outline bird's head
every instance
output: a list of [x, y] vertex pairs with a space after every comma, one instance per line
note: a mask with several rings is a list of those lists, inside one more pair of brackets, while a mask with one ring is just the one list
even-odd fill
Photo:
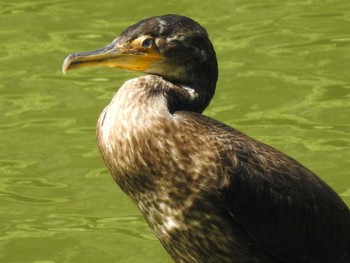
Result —
[[112, 67], [135, 71], [162, 76], [165, 79], [175, 84], [179, 84], [192, 87], [198, 92], [203, 94], [204, 108], [208, 104], [214, 94], [218, 73], [217, 62], [214, 49], [208, 37], [206, 30], [196, 22], [189, 18], [178, 15], [165, 15], [163, 16], [147, 18], [127, 28], [108, 45], [102, 48], [91, 51], [71, 54], [65, 60], [62, 67], [64, 73], [69, 70], [89, 66], [103, 66]]

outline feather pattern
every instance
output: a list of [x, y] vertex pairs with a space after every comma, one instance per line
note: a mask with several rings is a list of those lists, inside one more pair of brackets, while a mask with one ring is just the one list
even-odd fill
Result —
[[[142, 212], [145, 218], [170, 255], [179, 263], [207, 262], [345, 262], [349, 243], [349, 212], [346, 206], [333, 190], [310, 171], [294, 160], [273, 148], [255, 140], [232, 128], [212, 119], [197, 113], [185, 111], [176, 111], [172, 113], [168, 110], [166, 90], [173, 88], [172, 84], [157, 76], [150, 75], [128, 81], [119, 90], [106, 111], [101, 115], [98, 125], [98, 136], [100, 148], [107, 166], [118, 184], [133, 200]], [[336, 241], [340, 239], [346, 241], [341, 244]], [[162, 90], [155, 88], [161, 86]]]

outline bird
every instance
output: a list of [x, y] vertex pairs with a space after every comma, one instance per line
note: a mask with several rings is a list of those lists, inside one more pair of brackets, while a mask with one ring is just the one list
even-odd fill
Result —
[[312, 172], [294, 159], [272, 147], [248, 136], [238, 130], [202, 114], [214, 95], [218, 78], [218, 65], [214, 48], [204, 27], [192, 19], [181, 15], [170, 14], [145, 18], [122, 31], [109, 45], [96, 50], [69, 54], [62, 65], [63, 74], [70, 70], [90, 66], [104, 66], [139, 72], [140, 76], [126, 81], [117, 91], [110, 103], [102, 112], [97, 123], [97, 140], [103, 160], [114, 180], [140, 210], [148, 224], [175, 263], [350, 263], [350, 209], [333, 189]]

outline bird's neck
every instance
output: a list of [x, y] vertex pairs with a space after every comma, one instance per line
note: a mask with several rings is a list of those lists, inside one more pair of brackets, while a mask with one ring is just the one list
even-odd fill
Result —
[[[159, 141], [153, 139], [157, 136], [166, 138], [168, 132], [172, 129], [176, 130], [176, 123], [172, 122], [172, 110], [188, 110], [189, 105], [191, 100], [196, 100], [198, 95], [190, 88], [176, 86], [158, 76], [148, 75], [127, 81], [118, 91], [108, 106], [100, 116], [97, 126], [97, 134], [100, 150], [107, 166], [114, 178], [123, 190], [134, 199], [138, 199], [133, 195], [147, 190], [147, 181], [150, 188], [153, 179], [147, 176], [147, 169], [152, 166], [148, 163], [147, 159], [153, 150], [160, 147]], [[143, 185], [139, 187], [137, 185], [139, 181], [143, 181]], [[141, 176], [145, 176], [144, 180], [140, 180]], [[164, 144], [164, 149], [168, 148]], [[133, 179], [135, 174], [135, 182]]]
[[187, 111], [202, 113], [209, 103], [213, 95], [213, 94], [210, 90], [206, 85], [209, 85], [206, 83], [197, 82], [195, 83], [191, 83], [191, 85], [183, 84], [179, 84], [173, 85], [168, 89], [166, 91], [166, 96], [168, 104], [168, 108], [171, 113], [182, 110]]

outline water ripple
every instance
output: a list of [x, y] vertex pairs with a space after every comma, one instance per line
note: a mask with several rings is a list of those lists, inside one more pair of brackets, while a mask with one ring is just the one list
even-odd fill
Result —
[[48, 214], [41, 217], [35, 218], [25, 218], [13, 220], [9, 222], [7, 227], [3, 232], [4, 234], [0, 235], [0, 240], [5, 240], [28, 237], [45, 237], [52, 236], [59, 233], [84, 232], [98, 231], [99, 232], [116, 233], [139, 239], [152, 241], [156, 240], [155, 236], [150, 232], [142, 216], [105, 217], [84, 217], [83, 215], [75, 214]]
[[58, 203], [67, 201], [67, 198], [56, 198], [58, 197], [50, 198], [50, 193], [54, 189], [67, 187], [67, 185], [60, 183], [55, 182], [51, 182], [45, 178], [0, 178], [0, 198], [5, 199], [12, 202], [19, 203]]

